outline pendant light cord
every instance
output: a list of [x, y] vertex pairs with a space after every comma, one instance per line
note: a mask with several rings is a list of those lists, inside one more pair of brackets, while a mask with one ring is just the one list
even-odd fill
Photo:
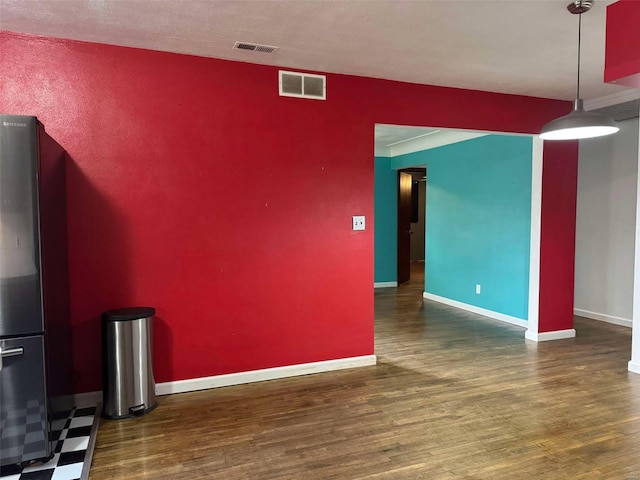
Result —
[[579, 16], [579, 20], [578, 43], [578, 57], [577, 80], [577, 90], [576, 99], [580, 99], [580, 70], [581, 48], [581, 25], [582, 13], [581, 13], [577, 16]]

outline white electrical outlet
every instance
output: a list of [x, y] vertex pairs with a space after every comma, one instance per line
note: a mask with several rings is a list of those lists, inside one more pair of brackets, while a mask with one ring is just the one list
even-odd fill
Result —
[[481, 286], [480, 284], [476, 284], [475, 291], [476, 294], [481, 294]]
[[365, 216], [353, 216], [352, 219], [352, 230], [356, 231], [357, 230], [365, 230]]

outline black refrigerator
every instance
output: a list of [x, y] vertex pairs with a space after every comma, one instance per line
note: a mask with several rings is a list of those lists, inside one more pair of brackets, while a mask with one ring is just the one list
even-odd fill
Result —
[[65, 152], [47, 133], [35, 116], [0, 115], [0, 417], [0, 465], [23, 464], [50, 458], [53, 454], [57, 440], [52, 433], [61, 427], [57, 423], [64, 422], [73, 405], [71, 374], [72, 370], [67, 262], [65, 180]]

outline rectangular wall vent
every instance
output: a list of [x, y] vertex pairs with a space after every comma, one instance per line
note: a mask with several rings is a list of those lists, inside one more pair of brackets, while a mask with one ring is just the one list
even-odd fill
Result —
[[326, 76], [320, 75], [286, 71], [279, 71], [279, 92], [280, 96], [284, 96], [322, 100], [326, 100]]
[[244, 42], [240, 42], [236, 41], [232, 49], [236, 49], [254, 51], [264, 53], [272, 53], [280, 47], [275, 46], [263, 45]]

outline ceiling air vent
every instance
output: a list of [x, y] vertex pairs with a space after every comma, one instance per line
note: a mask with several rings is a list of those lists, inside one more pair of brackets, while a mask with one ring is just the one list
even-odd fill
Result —
[[323, 75], [319, 75], [302, 73], [285, 71], [279, 71], [279, 92], [281, 96], [305, 98], [322, 100], [326, 100], [326, 77]]
[[240, 42], [236, 41], [232, 49], [238, 49], [243, 50], [254, 51], [264, 53], [272, 53], [280, 47], [256, 44], [244, 42]]

